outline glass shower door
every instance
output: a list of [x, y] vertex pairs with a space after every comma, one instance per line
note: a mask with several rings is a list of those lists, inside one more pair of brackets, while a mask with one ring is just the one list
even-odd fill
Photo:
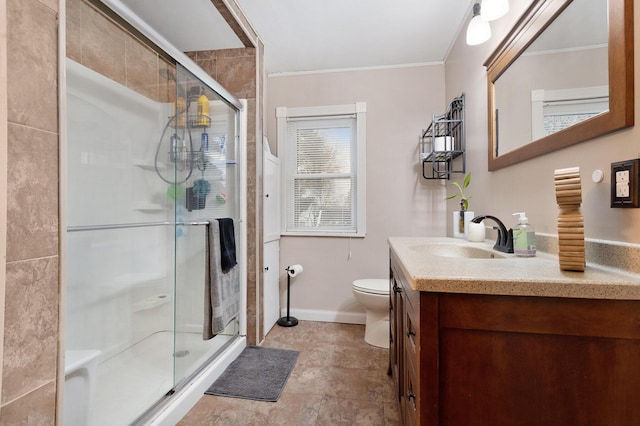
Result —
[[[240, 217], [238, 110], [157, 47], [102, 10], [100, 2], [78, 2], [83, 17], [93, 19], [81, 28], [109, 29], [109, 38], [95, 31], [92, 45], [84, 42], [78, 28], [68, 28], [68, 43], [102, 53], [66, 60], [67, 117], [66, 184], [66, 214], [67, 232], [62, 243], [65, 250], [65, 381], [63, 423], [67, 425], [112, 425], [138, 422], [179, 390], [186, 382], [239, 336], [238, 317], [226, 315], [224, 325], [205, 337], [205, 286], [211, 269], [206, 244], [210, 221], [227, 218], [238, 224]], [[102, 43], [120, 39], [130, 54], [125, 59]], [[111, 73], [107, 63], [124, 64], [123, 76]], [[67, 20], [67, 25], [78, 24], [73, 20]]]
[[173, 297], [175, 306], [174, 325], [174, 380], [177, 387], [195, 373], [226, 346], [239, 331], [238, 318], [227, 318], [224, 325], [205, 337], [204, 331], [207, 327], [206, 303], [211, 300], [211, 286], [215, 284], [215, 278], [211, 278], [211, 268], [217, 266], [211, 264], [207, 246], [208, 232], [213, 232], [212, 226], [217, 226], [217, 219], [228, 218], [237, 223], [240, 211], [237, 186], [239, 181], [238, 158], [238, 112], [222, 100], [220, 96], [178, 63], [177, 68], [176, 115], [176, 132], [172, 144], [176, 149], [176, 181], [182, 182], [180, 192], [184, 191], [185, 197], [175, 201], [175, 284]]
[[[67, 224], [66, 245], [65, 400], [64, 423], [100, 425], [129, 424], [161, 399], [173, 386], [173, 359], [174, 228], [174, 207], [168, 196], [170, 186], [160, 180], [158, 173], [167, 173], [168, 163], [154, 161], [154, 154], [172, 107], [171, 99], [152, 99], [118, 83], [87, 67], [67, 59]], [[165, 69], [170, 70], [172, 65], [164, 62]]]

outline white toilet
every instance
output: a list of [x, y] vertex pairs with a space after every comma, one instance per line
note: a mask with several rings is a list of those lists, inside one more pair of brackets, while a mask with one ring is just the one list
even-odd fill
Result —
[[390, 307], [389, 296], [389, 279], [360, 279], [353, 282], [352, 291], [356, 300], [366, 308], [365, 342], [378, 347], [389, 348], [389, 311]]

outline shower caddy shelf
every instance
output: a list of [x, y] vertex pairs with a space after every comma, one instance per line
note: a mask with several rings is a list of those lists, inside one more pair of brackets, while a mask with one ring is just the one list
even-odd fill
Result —
[[464, 93], [451, 101], [443, 114], [433, 114], [431, 122], [427, 129], [422, 131], [419, 144], [420, 160], [423, 178], [428, 179], [450, 179], [451, 174], [464, 174], [466, 170], [466, 156], [465, 152], [466, 140], [464, 109]]
[[[204, 170], [210, 166], [217, 167], [227, 167], [237, 165], [237, 160], [222, 160], [214, 158], [217, 153], [215, 149], [211, 150], [208, 145], [205, 150], [201, 145], [199, 149], [177, 151], [168, 153], [180, 156], [181, 159], [197, 166], [199, 170]], [[212, 120], [211, 116], [205, 115], [190, 114], [183, 119], [175, 116], [168, 117], [170, 123], [170, 127], [174, 129], [201, 130], [203, 131], [211, 127]], [[138, 165], [139, 167], [146, 168], [145, 165]], [[209, 143], [213, 142], [216, 140], [210, 140]]]

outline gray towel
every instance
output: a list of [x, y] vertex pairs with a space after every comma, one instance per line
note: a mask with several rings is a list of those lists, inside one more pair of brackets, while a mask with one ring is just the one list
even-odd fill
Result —
[[223, 273], [221, 266], [221, 256], [219, 222], [211, 219], [206, 227], [206, 259], [204, 307], [205, 315], [203, 330], [203, 340], [210, 339], [223, 330], [232, 320], [238, 316], [240, 307], [240, 289], [239, 268], [236, 266]]

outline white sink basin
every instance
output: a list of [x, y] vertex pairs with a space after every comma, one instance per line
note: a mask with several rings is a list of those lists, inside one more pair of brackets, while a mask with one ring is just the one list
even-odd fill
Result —
[[410, 246], [409, 249], [413, 251], [426, 254], [432, 256], [455, 258], [478, 259], [506, 259], [506, 256], [494, 250], [458, 244], [440, 243], [435, 243], [431, 244], [423, 244]]

